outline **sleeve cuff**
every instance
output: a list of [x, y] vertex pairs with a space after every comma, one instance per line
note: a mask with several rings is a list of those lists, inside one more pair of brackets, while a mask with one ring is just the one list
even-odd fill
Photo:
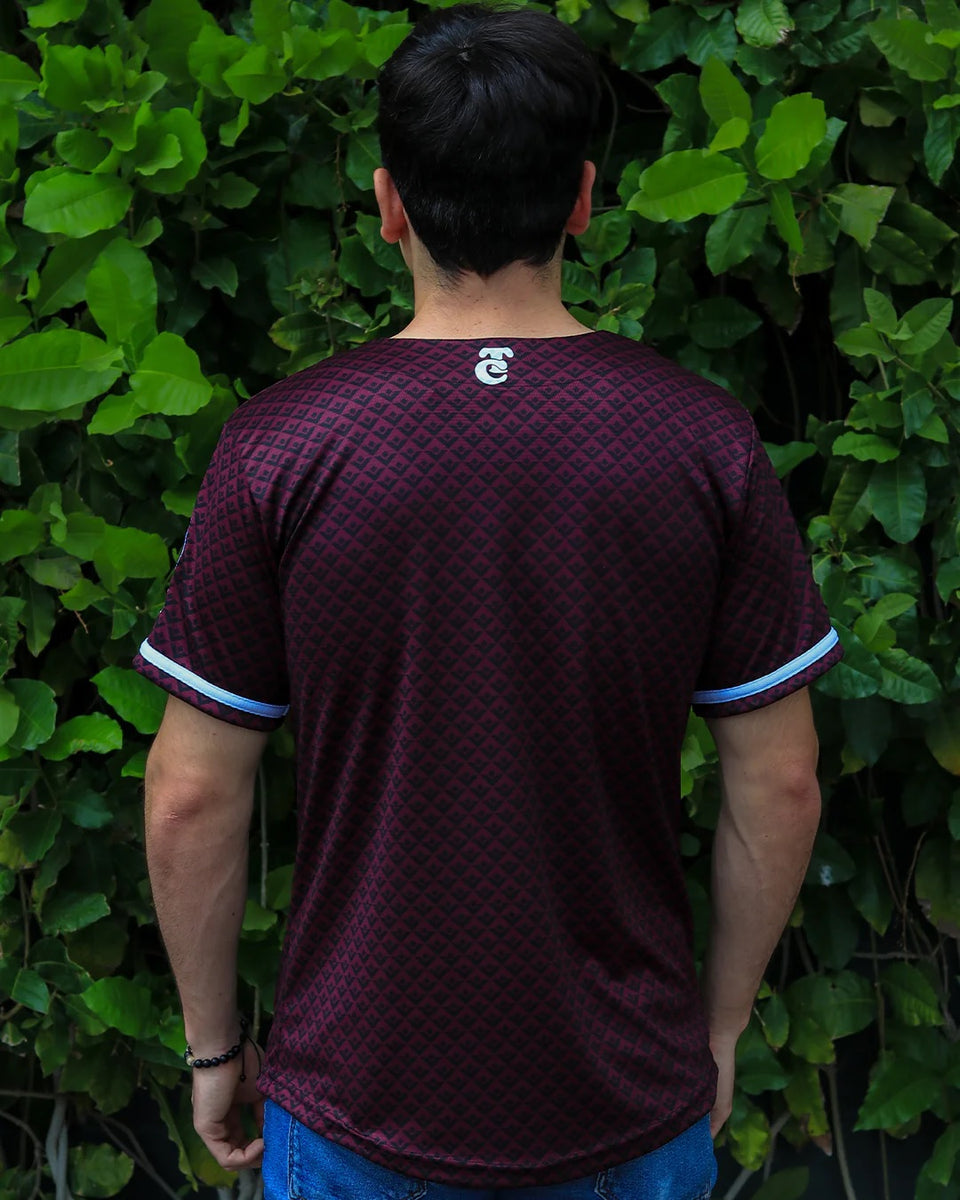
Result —
[[693, 699], [694, 711], [704, 717], [734, 715], [767, 705], [807, 685], [839, 661], [843, 653], [836, 630], [832, 629], [811, 648], [775, 670], [753, 680], [727, 688], [694, 691]]
[[133, 668], [177, 698], [216, 718], [232, 724], [256, 730], [269, 731], [279, 726], [289, 710], [289, 706], [264, 702], [246, 697], [223, 688], [205, 679], [182, 664], [168, 657], [144, 640], [133, 662]]

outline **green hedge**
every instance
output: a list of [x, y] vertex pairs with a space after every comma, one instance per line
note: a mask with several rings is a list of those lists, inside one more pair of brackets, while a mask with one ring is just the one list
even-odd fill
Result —
[[[396, 250], [380, 242], [372, 195], [376, 71], [410, 28], [407, 11], [269, 0], [205, 11], [196, 0], [41, 0], [0, 18], [0, 490], [0, 663], [0, 1119], [19, 1148], [0, 1165], [0, 1200], [64, 1194], [115, 1195], [146, 1160], [118, 1115], [147, 1088], [177, 1146], [185, 1184], [228, 1182], [191, 1133], [176, 998], [152, 919], [142, 849], [140, 778], [164, 698], [128, 666], [158, 609], [198, 486], [224, 418], [256, 388], [339, 350], [396, 330], [411, 313], [411, 288]], [[644, 0], [558, 0], [556, 10], [600, 55], [608, 82], [595, 219], [565, 262], [565, 297], [583, 322], [638, 338], [730, 389], [754, 412], [810, 543], [817, 577], [846, 649], [845, 661], [815, 686], [828, 814], [800, 902], [741, 1044], [739, 1090], [724, 1144], [744, 1170], [769, 1169], [777, 1138], [834, 1148], [851, 1197], [834, 1065], [846, 1037], [866, 1031], [876, 1055], [854, 1128], [873, 1140], [933, 1132], [939, 1140], [916, 1185], [916, 1200], [960, 1198], [960, 1043], [949, 1008], [960, 928], [960, 464], [960, 355], [951, 334], [960, 269], [957, 232], [960, 10], [954, 0], [899, 6], [886, 0], [750, 0], [650, 5]], [[262, 777], [241, 956], [245, 1001], [268, 1018], [293, 861], [291, 738], [275, 734]], [[702, 950], [710, 837], [719, 799], [705, 724], [692, 719], [683, 751], [684, 843]], [[763, 1200], [803, 1196], [808, 1177], [775, 1157]]]

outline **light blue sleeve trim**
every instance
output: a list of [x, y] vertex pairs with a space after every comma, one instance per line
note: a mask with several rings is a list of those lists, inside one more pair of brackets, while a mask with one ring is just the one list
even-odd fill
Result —
[[251, 700], [225, 690], [205, 680], [180, 664], [159, 652], [149, 644], [148, 640], [144, 640], [138, 651], [144, 659], [173, 678], [209, 698], [244, 712], [266, 718], [282, 718], [289, 710], [289, 705], [275, 705]]
[[734, 687], [694, 692], [693, 702], [699, 704], [714, 704], [738, 700], [752, 696], [769, 689], [787, 680], [806, 669], [827, 654], [839, 641], [836, 630], [832, 629], [813, 647], [776, 670], [754, 680]]

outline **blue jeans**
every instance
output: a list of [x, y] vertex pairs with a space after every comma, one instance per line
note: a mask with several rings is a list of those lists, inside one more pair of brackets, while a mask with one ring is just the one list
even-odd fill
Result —
[[647, 1154], [593, 1174], [560, 1184], [501, 1189], [480, 1189], [434, 1183], [390, 1170], [307, 1128], [273, 1102], [267, 1101], [265, 1108], [263, 1175], [265, 1200], [598, 1200], [707, 1200], [715, 1182], [717, 1170], [707, 1116], [663, 1146]]

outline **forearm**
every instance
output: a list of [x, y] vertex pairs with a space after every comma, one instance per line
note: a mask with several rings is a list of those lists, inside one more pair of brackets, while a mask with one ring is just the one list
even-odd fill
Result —
[[252, 796], [207, 799], [208, 803], [198, 803], [185, 787], [178, 789], [175, 780], [161, 784], [152, 773], [147, 780], [146, 836], [148, 869], [157, 918], [180, 994], [188, 1042], [199, 1057], [222, 1052], [237, 1041], [236, 958], [247, 888], [248, 830]]
[[714, 842], [712, 896], [712, 921], [703, 985], [708, 1022], [712, 1038], [736, 1040], [746, 1025], [767, 964], [793, 908], [807, 866], [819, 818], [819, 793], [813, 774], [782, 791], [765, 795], [762, 786], [751, 796], [738, 795], [736, 804], [723, 803]]

